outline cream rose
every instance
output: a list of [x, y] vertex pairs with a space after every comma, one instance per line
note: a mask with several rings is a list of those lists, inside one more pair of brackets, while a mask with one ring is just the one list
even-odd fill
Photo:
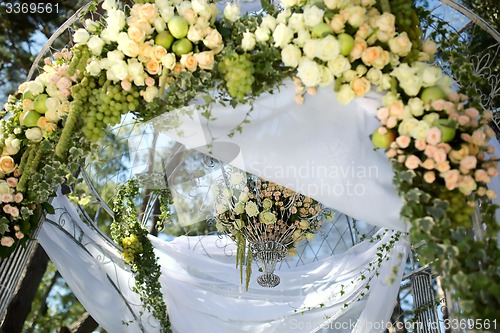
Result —
[[214, 55], [212, 51], [203, 51], [205, 52], [195, 53], [194, 55], [198, 63], [198, 66], [202, 69], [208, 70], [212, 70], [214, 65]]
[[321, 70], [318, 64], [314, 61], [310, 60], [304, 57], [299, 64], [297, 72], [297, 76], [301, 79], [302, 83], [307, 87], [314, 87], [320, 84], [321, 78]]
[[240, 192], [239, 199], [238, 197], [239, 201], [243, 202], [247, 202], [249, 199], [249, 197], [247, 193], [246, 192], [242, 192], [241, 194]]
[[281, 0], [280, 3], [281, 6], [285, 8], [289, 8], [295, 6], [299, 4], [299, 0]]
[[319, 41], [317, 48], [316, 56], [320, 59], [326, 62], [335, 59], [340, 53], [340, 48], [339, 43], [335, 37], [330, 34]]
[[257, 42], [266, 42], [269, 40], [270, 36], [270, 31], [268, 28], [262, 27], [258, 27], [255, 32], [255, 37]]
[[146, 102], [152, 102], [158, 95], [159, 91], [157, 87], [155, 86], [150, 86], [146, 88], [146, 90], [141, 92], [141, 94]]
[[288, 28], [289, 27], [295, 32], [305, 29], [304, 18], [303, 14], [299, 13], [293, 13], [290, 17], [288, 24]]
[[315, 6], [305, 6], [303, 14], [303, 17], [305, 26], [310, 27], [310, 28], [314, 27], [323, 21], [324, 14], [324, 10], [321, 9]]
[[422, 100], [420, 98], [414, 97], [415, 98], [410, 98], [408, 102], [408, 106], [413, 116], [418, 117], [423, 115], [424, 111], [424, 104]]
[[242, 46], [242, 47], [245, 51], [249, 51], [253, 50], [256, 44], [256, 42], [255, 35], [251, 32], [247, 31], [243, 33]]
[[234, 22], [240, 18], [241, 16], [240, 12], [240, 8], [238, 4], [228, 3], [224, 9], [223, 13], [225, 18], [232, 22]]
[[280, 23], [276, 28], [273, 33], [274, 45], [276, 47], [284, 48], [286, 45], [290, 43], [293, 37], [293, 31], [284, 24]]
[[277, 25], [276, 18], [270, 15], [267, 15], [263, 17], [262, 20], [260, 27], [262, 28], [266, 28], [271, 31], [274, 31]]
[[360, 26], [365, 22], [366, 18], [365, 14], [367, 9], [360, 6], [353, 6], [346, 9], [348, 18], [347, 21], [351, 26], [356, 28]]
[[259, 218], [260, 222], [266, 225], [273, 224], [277, 221], [277, 219], [273, 212], [263, 212], [259, 214]]
[[5, 180], [0, 180], [0, 195], [2, 195], [11, 194], [12, 190], [11, 188]]
[[338, 55], [333, 59], [329, 61], [328, 62], [328, 68], [332, 73], [335, 77], [340, 77], [344, 74], [343, 73], [351, 69], [351, 65], [348, 59], [342, 55]]
[[10, 156], [4, 156], [0, 157], [0, 169], [4, 174], [8, 174], [14, 171], [16, 167], [16, 165], [14, 159]]
[[245, 209], [245, 203], [242, 202], [238, 202], [235, 206], [233, 210], [235, 214], [239, 215], [244, 213]]
[[337, 94], [337, 98], [340, 104], [345, 105], [349, 104], [355, 97], [356, 96], [354, 92], [348, 84], [343, 84], [340, 88], [339, 92]]
[[402, 32], [399, 36], [391, 38], [388, 43], [390, 48], [392, 52], [402, 57], [403, 57], [409, 54], [411, 50], [412, 46], [412, 44], [406, 32]]
[[116, 61], [108, 70], [107, 73], [107, 77], [109, 80], [116, 81], [120, 81], [125, 79], [128, 75], [128, 66], [126, 62], [122, 60], [118, 60], [120, 61]]
[[427, 136], [427, 134], [430, 128], [430, 126], [427, 122], [423, 121], [419, 121], [417, 125], [412, 129], [410, 134], [412, 138], [419, 139], [425, 140]]
[[221, 45], [222, 45], [222, 37], [219, 32], [215, 29], [210, 29], [210, 31], [207, 35], [203, 40], [204, 45], [209, 48], [211, 49], [215, 49]]
[[76, 30], [73, 36], [73, 41], [77, 44], [83, 45], [87, 44], [88, 41], [90, 37], [89, 33], [85, 29], [81, 28], [77, 30]]
[[435, 42], [431, 40], [425, 40], [422, 46], [422, 51], [431, 56], [433, 56], [437, 51], [437, 46]]
[[250, 201], [251, 202], [247, 202], [245, 206], [245, 210], [246, 214], [250, 217], [254, 217], [258, 215], [259, 211], [258, 207], [254, 202]]
[[293, 44], [288, 44], [282, 49], [281, 54], [282, 60], [284, 65], [288, 67], [296, 68], [298, 65], [302, 56], [299, 48]]
[[203, 30], [201, 29], [196, 25], [191, 25], [189, 28], [188, 32], [187, 37], [191, 42], [196, 43], [203, 39]]
[[112, 31], [117, 33], [121, 31], [124, 27], [126, 23], [126, 16], [124, 12], [120, 10], [116, 9], [112, 9], [108, 11], [108, 15], [106, 18], [107, 27], [112, 29]]
[[426, 66], [424, 70], [422, 72], [422, 86], [424, 87], [434, 86], [442, 75], [442, 69], [436, 66]]
[[343, 31], [345, 27], [345, 22], [346, 22], [343, 16], [339, 14], [335, 14], [332, 18], [330, 22], [330, 27], [335, 31], [333, 32], [339, 33], [343, 32]]
[[39, 142], [42, 140], [43, 136], [41, 129], [38, 127], [33, 127], [26, 130], [25, 135], [28, 140], [35, 142]]

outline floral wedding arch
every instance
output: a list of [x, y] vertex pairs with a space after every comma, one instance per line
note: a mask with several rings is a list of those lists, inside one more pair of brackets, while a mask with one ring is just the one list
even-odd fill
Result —
[[[49, 198], [61, 183], [73, 183], [82, 158], [89, 154], [103, 136], [107, 127], [119, 123], [123, 115], [131, 113], [140, 120], [146, 121], [192, 104], [196, 105], [208, 122], [215, 121], [213, 111], [218, 104], [229, 107], [249, 105], [248, 113], [229, 135], [237, 136], [252, 119], [252, 111], [260, 96], [277, 90], [293, 80], [294, 101], [299, 105], [328, 89], [344, 105], [363, 98], [373, 90], [384, 94], [374, 114], [381, 124], [370, 136], [374, 146], [384, 150], [394, 172], [394, 184], [403, 203], [400, 214], [402, 220], [411, 223], [410, 236], [414, 245], [424, 240], [428, 245], [420, 250], [421, 261], [431, 264], [436, 273], [443, 275], [448, 286], [460, 301], [466, 316], [493, 318], [498, 300], [498, 251], [496, 239], [499, 227], [494, 218], [495, 207], [489, 202], [496, 194], [486, 186], [497, 173], [497, 162], [488, 143], [495, 133], [487, 126], [492, 117], [490, 110], [482, 110], [475, 96], [455, 91], [451, 78], [438, 67], [430, 64], [437, 52], [436, 44], [429, 40], [422, 41], [419, 21], [426, 13], [414, 8], [411, 1], [358, 0], [284, 1], [277, 8], [263, 1], [261, 12], [241, 15], [237, 4], [227, 4], [220, 15], [215, 3], [206, 0], [180, 1], [138, 1], [128, 4], [107, 0], [102, 3], [103, 15], [99, 20], [88, 19], [73, 34], [74, 45], [46, 58], [42, 73], [33, 80], [22, 84], [4, 107], [2, 126], [2, 155], [0, 159], [2, 215], [0, 220], [1, 256], [7, 257], [18, 243], [25, 244], [38, 222], [37, 213], [44, 209], [50, 212]], [[477, 240], [470, 232], [475, 209], [483, 215], [484, 237]], [[123, 244], [136, 243], [141, 230], [125, 228], [117, 239]], [[141, 248], [134, 246], [135, 265], [140, 267]], [[89, 13], [99, 10], [95, 4], [88, 7]]]

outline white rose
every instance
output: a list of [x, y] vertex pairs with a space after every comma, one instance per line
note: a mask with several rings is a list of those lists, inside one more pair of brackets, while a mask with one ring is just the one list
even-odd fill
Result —
[[395, 32], [395, 17], [393, 14], [385, 12], [381, 15], [375, 19], [375, 27], [379, 29], [383, 32], [386, 33], [391, 34]]
[[230, 179], [232, 184], [234, 185], [238, 185], [243, 184], [246, 178], [244, 174], [239, 172], [234, 172], [236, 173], [232, 173]]
[[175, 17], [175, 12], [174, 7], [169, 6], [159, 10], [162, 19], [166, 22], [168, 22], [174, 15]]
[[318, 86], [321, 81], [321, 76], [322, 74], [321, 69], [317, 63], [307, 58], [303, 58], [299, 64], [297, 72], [297, 76], [301, 79], [302, 83], [307, 87], [314, 87]]
[[114, 64], [116, 62], [120, 61], [124, 59], [124, 55], [121, 51], [117, 50], [113, 50], [115, 51], [111, 51], [107, 52], [107, 58], [110, 62], [110, 66]]
[[339, 0], [324, 0], [324, 2], [327, 8], [334, 10], [339, 8]]
[[239, 201], [243, 202], [247, 202], [249, 199], [249, 197], [247, 193], [245, 192], [241, 192], [243, 193], [240, 193], [239, 197]]
[[342, 15], [338, 14], [335, 14], [330, 22], [330, 25], [334, 32], [338, 33], [343, 32], [343, 31], [345, 27], [345, 22], [346, 22]]
[[43, 85], [40, 83], [35, 81], [31, 81], [29, 82], [28, 83], [25, 92], [28, 91], [32, 93], [35, 96], [42, 93], [44, 89]]
[[293, 37], [293, 32], [292, 30], [282, 23], [280, 23], [276, 28], [273, 34], [274, 44], [275, 47], [278, 47], [282, 48], [286, 46], [286, 45], [290, 43]]
[[50, 97], [46, 100], [45, 104], [48, 110], [56, 110], [59, 108], [61, 103], [60, 102], [57, 98]]
[[124, 27], [126, 22], [126, 17], [124, 12], [120, 10], [116, 9], [111, 9], [113, 10], [108, 11], [108, 17], [106, 18], [107, 28], [112, 27], [112, 30], [117, 32], [121, 31]]
[[262, 18], [261, 26], [262, 28], [266, 28], [270, 30], [270, 31], [274, 31], [277, 25], [276, 18], [270, 15], [267, 15]]
[[60, 119], [57, 109], [48, 109], [45, 114], [45, 116], [48, 121], [53, 123], [57, 123]]
[[77, 30], [76, 31], [73, 36], [73, 41], [77, 44], [85, 45], [89, 39], [89, 34], [85, 29], [81, 28]]
[[416, 76], [413, 76], [408, 78], [404, 81], [400, 82], [400, 86], [405, 92], [408, 96], [417, 96], [421, 89], [422, 85], [422, 81], [420, 77]]
[[441, 76], [442, 75], [442, 71], [439, 67], [435, 66], [428, 66], [423, 70], [422, 75], [422, 85], [423, 87], [427, 87], [435, 85]]
[[93, 36], [88, 40], [87, 45], [89, 49], [94, 55], [98, 56], [101, 54], [103, 46], [105, 44], [103, 40], [97, 36]]
[[238, 4], [228, 3], [224, 9], [223, 13], [225, 18], [233, 22], [239, 19], [241, 15], [240, 12], [240, 8]]
[[403, 57], [409, 54], [411, 50], [412, 46], [412, 44], [406, 32], [402, 32], [399, 36], [391, 38], [388, 43], [391, 51], [396, 54], [402, 57]]
[[418, 121], [418, 124], [413, 128], [412, 129], [410, 134], [412, 138], [418, 139], [425, 140], [427, 136], [427, 133], [430, 128], [430, 126], [427, 122], [423, 121]]
[[269, 40], [270, 36], [270, 31], [268, 28], [258, 27], [255, 32], [255, 37], [257, 42], [266, 42]]
[[308, 39], [303, 46], [303, 51], [305, 56], [312, 60], [316, 57], [319, 49], [319, 45], [320, 41], [316, 39]]
[[405, 63], [403, 64], [402, 64], [396, 68], [391, 72], [391, 75], [394, 76], [401, 82], [411, 78], [415, 76], [416, 72], [414, 68], [412, 68]]
[[209, 4], [207, 0], [192, 0], [191, 2], [193, 10], [198, 14], [201, 14], [205, 12], [210, 11]]
[[11, 188], [5, 180], [0, 180], [0, 195], [7, 194], [11, 194], [12, 191]]
[[162, 17], [161, 16], [156, 18], [155, 19], [153, 22], [154, 29], [158, 32], [162, 32], [163, 31], [166, 29], [166, 24]]
[[424, 111], [424, 105], [423, 101], [419, 98], [415, 97], [416, 98], [410, 98], [408, 102], [408, 106], [410, 110], [412, 115], [417, 117], [423, 115]]
[[244, 213], [245, 209], [245, 203], [242, 202], [238, 202], [235, 206], [233, 210], [235, 214], [239, 215]]
[[196, 43], [203, 39], [202, 29], [201, 29], [196, 25], [191, 25], [189, 28], [187, 36], [188, 39], [194, 43]]
[[388, 90], [391, 88], [392, 84], [392, 79], [390, 75], [388, 74], [383, 74], [382, 78], [378, 85], [379, 85], [380, 89], [384, 90]]
[[343, 73], [343, 80], [348, 82], [352, 81], [357, 78], [357, 74], [355, 70], [349, 69]]
[[258, 207], [254, 202], [250, 201], [251, 202], [247, 202], [245, 206], [245, 211], [249, 217], [254, 217], [258, 215], [259, 211]]
[[300, 49], [296, 46], [292, 44], [289, 44], [283, 48], [281, 52], [282, 61], [285, 66], [294, 68], [297, 67], [301, 58], [301, 53]]
[[101, 6], [102, 6], [103, 9], [107, 11], [118, 8], [116, 3], [115, 0], [104, 0]]
[[429, 55], [432, 56], [437, 52], [437, 46], [435, 42], [431, 40], [427, 39], [428, 40], [425, 40], [422, 46], [422, 51]]
[[222, 41], [222, 37], [220, 34], [216, 29], [212, 29], [204, 39], [203, 41], [204, 45], [211, 49], [215, 49], [221, 45], [222, 45], [223, 39]]
[[97, 32], [98, 26], [99, 28], [99, 23], [96, 22], [90, 19], [86, 19], [84, 23], [85, 27], [85, 29], [89, 32], [93, 33]]
[[93, 60], [86, 66], [86, 70], [91, 76], [95, 76], [94, 77], [99, 75], [102, 69], [100, 64], [99, 61], [95, 60]]
[[176, 59], [175, 54], [171, 53], [167, 53], [167, 54], [163, 56], [161, 61], [163, 65], [164, 66], [169, 69], [171, 70], [175, 67], [176, 63]]
[[439, 114], [435, 112], [433, 112], [426, 114], [422, 119], [422, 120], [431, 126], [440, 118], [440, 116]]
[[115, 31], [114, 29], [106, 28], [101, 31], [100, 38], [107, 43], [116, 42], [118, 37], [119, 31]]
[[134, 82], [135, 85], [139, 86], [143, 86], [144, 82], [145, 74], [143, 66], [137, 59], [130, 59], [128, 62], [128, 66], [127, 70], [129, 74]]
[[273, 224], [277, 221], [277, 219], [274, 213], [270, 212], [263, 212], [259, 214], [259, 218], [260, 222], [266, 225]]
[[372, 83], [376, 85], [378, 85], [382, 78], [383, 73], [382, 72], [380, 69], [375, 68], [371, 68], [366, 74], [366, 78]]
[[355, 97], [355, 93], [354, 92], [348, 84], [343, 84], [340, 88], [339, 92], [337, 94], [337, 98], [340, 104], [345, 105], [349, 104]]
[[159, 91], [157, 87], [155, 86], [148, 86], [145, 91], [141, 92], [143, 97], [146, 102], [152, 102], [158, 95]]
[[365, 22], [366, 18], [365, 13], [366, 13], [366, 9], [362, 7], [358, 6], [354, 6], [347, 9], [348, 13], [348, 22], [351, 26], [356, 28], [360, 26]]
[[311, 39], [311, 36], [308, 30], [306, 29], [302, 29], [304, 30], [299, 30], [297, 33], [297, 37], [293, 40], [294, 44], [295, 44], [300, 47], [304, 47], [307, 41]]
[[304, 16], [304, 23], [307, 27], [311, 27], [311, 28], [317, 25], [322, 22], [323, 22], [324, 12], [323, 10], [315, 6], [306, 6], [304, 9], [303, 18]]
[[278, 24], [283, 23], [285, 25], [288, 20], [288, 19], [291, 15], [292, 14], [290, 9], [287, 8], [287, 9], [280, 11], [276, 18], [277, 25]]
[[299, 1], [300, 0], [281, 0], [280, 3], [281, 6], [285, 8], [289, 8], [298, 5]]
[[330, 70], [326, 67], [324, 66], [320, 66], [321, 70], [321, 80], [319, 84], [321, 86], [327, 86], [333, 83], [334, 79], [333, 75]]
[[128, 75], [128, 66], [126, 62], [122, 60], [120, 60], [111, 66], [109, 70], [107, 71], [108, 77], [111, 80], [115, 81], [120, 80], [120, 81], [125, 79]]
[[338, 55], [333, 59], [329, 61], [328, 62], [328, 67], [332, 74], [337, 77], [341, 77], [342, 76], [344, 72], [351, 69], [351, 65], [348, 59], [342, 55]]
[[256, 41], [255, 36], [252, 32], [248, 32], [248, 31], [243, 33], [242, 46], [242, 48], [246, 51], [248, 51], [253, 50], [256, 44]]
[[290, 17], [288, 23], [288, 27], [289, 27], [295, 32], [306, 29], [305, 28], [304, 19], [303, 14], [299, 13], [293, 13]]
[[324, 61], [329, 61], [335, 59], [336, 56], [340, 54], [340, 48], [339, 43], [335, 37], [331, 35], [328, 35], [319, 41], [318, 45], [318, 49], [316, 54], [318, 58]]
[[57, 98], [62, 101], [64, 99], [65, 99], [62, 95], [60, 90], [58, 89], [56, 85], [52, 84], [50, 84], [50, 85], [46, 87], [46, 93], [51, 97]]
[[41, 129], [38, 127], [33, 127], [26, 130], [25, 135], [28, 140], [35, 142], [39, 142], [41, 141], [43, 137]]

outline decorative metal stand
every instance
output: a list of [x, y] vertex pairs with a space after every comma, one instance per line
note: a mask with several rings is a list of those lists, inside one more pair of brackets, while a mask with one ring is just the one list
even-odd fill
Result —
[[264, 242], [251, 243], [250, 247], [253, 257], [256, 261], [263, 272], [263, 274], [257, 278], [257, 282], [263, 287], [276, 287], [280, 282], [279, 276], [273, 274], [277, 263], [281, 261], [286, 257], [287, 249], [283, 244], [273, 241], [262, 241]]

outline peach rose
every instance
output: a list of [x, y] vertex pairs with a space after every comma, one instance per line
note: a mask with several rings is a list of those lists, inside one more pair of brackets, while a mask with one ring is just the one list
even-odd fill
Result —
[[445, 162], [438, 163], [435, 167], [435, 169], [441, 173], [444, 173], [450, 170], [450, 166], [449, 161], [443, 161]]
[[447, 155], [445, 151], [441, 149], [437, 148], [433, 154], [432, 158], [434, 159], [436, 163], [442, 163], [446, 161], [447, 159]]
[[9, 156], [3, 156], [1, 157], [0, 158], [0, 171], [1, 171], [5, 174], [9, 174], [15, 170], [16, 166], [15, 162], [13, 158]]
[[487, 138], [485, 132], [480, 129], [476, 129], [472, 134], [471, 139], [471, 143], [472, 143], [478, 146], [486, 146], [487, 144]]
[[9, 204], [7, 204], [3, 206], [3, 209], [4, 213], [9, 214], [10, 210], [12, 206]]
[[180, 62], [187, 70], [192, 72], [196, 70], [198, 64], [196, 59], [191, 53], [189, 54], [183, 54], [181, 57]]
[[478, 118], [480, 114], [479, 115], [479, 111], [475, 108], [468, 108], [464, 111], [467, 116], [468, 116], [472, 119]]
[[369, 35], [373, 32], [373, 28], [367, 23], [363, 23], [358, 29], [356, 32], [355, 37], [358, 38], [365, 40], [367, 39]]
[[421, 151], [425, 150], [426, 146], [427, 145], [425, 140], [421, 139], [417, 139], [416, 141], [415, 139], [415, 148], [420, 151]]
[[2, 236], [0, 240], [0, 244], [5, 247], [12, 247], [12, 246], [14, 243], [14, 239], [11, 237], [6, 236]]
[[138, 11], [139, 17], [145, 20], [149, 23], [153, 23], [156, 17], [157, 13], [156, 6], [150, 3], [146, 3], [141, 5]]
[[178, 61], [173, 68], [172, 71], [175, 73], [179, 73], [184, 70], [184, 66], [180, 63]]
[[153, 58], [153, 46], [147, 43], [145, 43], [141, 45], [139, 53], [139, 60], [146, 63]]
[[137, 43], [143, 43], [146, 37], [146, 32], [143, 30], [134, 25], [129, 27], [127, 32], [129, 39]]
[[434, 169], [435, 165], [435, 164], [434, 160], [429, 158], [430, 159], [426, 159], [422, 164], [422, 167], [428, 170], [430, 170]]
[[374, 46], [366, 48], [362, 54], [361, 58], [364, 64], [367, 65], [371, 66], [381, 55], [384, 50], [379, 46]]
[[463, 126], [467, 125], [470, 121], [470, 118], [466, 115], [459, 115], [458, 119], [458, 123], [462, 126]]
[[354, 42], [353, 48], [352, 48], [349, 56], [350, 56], [351, 61], [356, 60], [362, 57], [362, 56], [367, 49], [368, 45], [366, 41], [367, 40], [356, 38]]
[[426, 145], [424, 152], [425, 155], [430, 158], [433, 158], [434, 155], [437, 150], [437, 147], [430, 145]]
[[449, 156], [451, 161], [455, 163], [456, 163], [460, 162], [463, 158], [469, 154], [469, 149], [468, 145], [464, 144], [461, 144], [461, 146], [460, 150], [453, 150], [449, 152]]
[[18, 179], [14, 177], [10, 177], [6, 179], [7, 184], [11, 187], [13, 188], [17, 186], [18, 180]]
[[408, 147], [411, 141], [410, 137], [402, 135], [396, 139], [396, 142], [400, 148], [404, 148], [403, 149]]
[[494, 177], [498, 176], [498, 169], [493, 167], [489, 167], [487, 170], [488, 175], [492, 177]]
[[391, 158], [395, 157], [397, 153], [396, 150], [391, 148], [392, 149], [390, 149], [386, 152], [386, 156], [389, 158]]
[[159, 74], [161, 70], [161, 66], [159, 62], [156, 61], [151, 59], [151, 60], [146, 63], [146, 70], [149, 74], [154, 75]]
[[497, 196], [495, 191], [490, 189], [486, 191], [486, 194], [489, 199], [495, 199], [496, 197]]
[[399, 118], [403, 113], [405, 108], [403, 102], [399, 100], [393, 103], [389, 106], [389, 114], [392, 116], [397, 117]]
[[371, 84], [366, 78], [362, 77], [354, 79], [354, 80], [350, 82], [351, 87], [354, 92], [356, 96], [365, 96], [371, 88]]
[[404, 155], [399, 155], [397, 159], [398, 163], [404, 163], [406, 159], [406, 156]]
[[208, 28], [208, 32], [206, 36], [203, 41], [204, 45], [209, 48], [211, 49], [215, 49], [216, 48], [222, 44], [222, 37], [219, 32], [215, 29], [211, 28]]
[[17, 207], [11, 206], [11, 208], [9, 212], [10, 215], [14, 217], [18, 217], [19, 215], [19, 209]]
[[0, 197], [0, 202], [7, 203], [14, 201], [14, 199], [12, 195], [13, 194], [7, 193], [5, 194], [1, 194]]
[[127, 80], [122, 80], [121, 82], [121, 86], [123, 90], [128, 91], [130, 91], [131, 87], [131, 82]]
[[198, 63], [198, 67], [202, 69], [208, 70], [212, 70], [214, 65], [214, 56], [213, 52], [209, 51], [206, 51], [194, 54], [195, 57]]
[[460, 163], [460, 169], [465, 171], [467, 171], [463, 173], [467, 173], [468, 171], [473, 169], [476, 168], [477, 162], [477, 160], [475, 156], [467, 156], [461, 160]]
[[428, 130], [426, 138], [427, 143], [431, 144], [432, 145], [436, 145], [441, 142], [441, 130], [435, 127], [432, 127], [432, 128]]
[[491, 179], [490, 178], [488, 175], [487, 171], [482, 169], [478, 169], [480, 170], [476, 170], [474, 174], [474, 177], [477, 182], [489, 183]]
[[19, 240], [24, 238], [24, 233], [20, 232], [22, 231], [17, 231], [15, 234], [16, 238], [19, 239]]
[[448, 143], [444, 143], [442, 142], [438, 144], [437, 143], [436, 147], [443, 150], [447, 153], [449, 153], [450, 152], [452, 148], [451, 147]]
[[146, 77], [144, 81], [145, 81], [146, 86], [150, 87], [155, 85], [155, 79], [152, 79], [154, 78], [147, 76], [149, 77]]
[[304, 103], [304, 99], [303, 95], [299, 94], [296, 94], [294, 97], [294, 99], [296, 103], [296, 104], [301, 105]]
[[444, 173], [444, 177], [445, 183], [446, 188], [451, 191], [452, 190], [456, 188], [460, 177], [460, 174], [458, 170], [454, 169], [455, 170], [450, 170]]
[[406, 158], [405, 165], [408, 169], [413, 170], [419, 167], [421, 161], [418, 157], [414, 155], [411, 155]]
[[22, 193], [19, 192], [15, 194], [14, 197], [14, 202], [19, 203], [23, 200], [23, 196]]
[[470, 176], [464, 176], [462, 180], [459, 182], [458, 187], [460, 191], [461, 192], [466, 195], [470, 195], [477, 187], [477, 185], [473, 178]]
[[397, 118], [392, 116], [387, 119], [386, 125], [388, 128], [392, 128], [396, 127], [397, 123]]
[[164, 47], [159, 45], [155, 45], [152, 50], [152, 56], [157, 62], [161, 62], [163, 58], [167, 53], [167, 51]]
[[435, 173], [432, 171], [428, 171], [424, 173], [424, 180], [428, 183], [430, 184], [434, 182], [436, 178]]
[[387, 119], [389, 115], [389, 109], [385, 107], [382, 107], [377, 110], [377, 118], [380, 120]]
[[487, 189], [483, 187], [479, 187], [477, 191], [477, 193], [479, 196], [483, 196], [486, 195], [487, 190], [485, 190]]

